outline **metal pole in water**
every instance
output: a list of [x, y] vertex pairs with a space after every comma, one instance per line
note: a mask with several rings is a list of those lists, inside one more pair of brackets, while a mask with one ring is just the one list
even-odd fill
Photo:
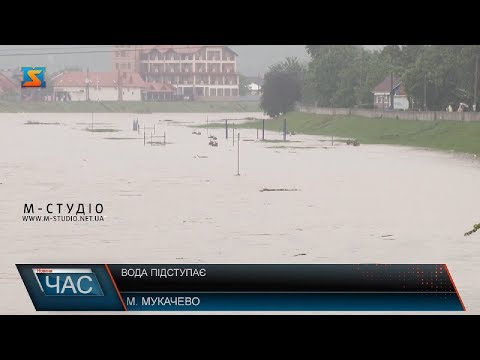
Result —
[[226, 135], [226, 139], [228, 139], [228, 126], [227, 119], [225, 119], [225, 127]]
[[154, 124], [153, 131], [154, 135], [156, 131], [156, 124]]
[[235, 145], [235, 124], [233, 124], [232, 129], [232, 133], [233, 145]]
[[164, 145], [166, 145], [166, 133], [164, 130]]
[[258, 125], [256, 131], [257, 129], [257, 139], [258, 141], [259, 131], [259, 130]]
[[153, 146], [153, 135], [151, 132], [151, 146]]
[[287, 120], [285, 117], [284, 121], [283, 134], [283, 141], [286, 141], [287, 125]]
[[239, 164], [240, 160], [240, 133], [238, 133], [237, 150], [237, 173], [238, 177], [240, 174], [239, 170], [240, 166]]
[[144, 147], [146, 143], [146, 136], [144, 131]]
[[209, 134], [209, 123], [208, 114], [207, 116], [207, 138]]
[[93, 131], [93, 113], [92, 111], [91, 116], [92, 129]]
[[262, 119], [262, 140], [265, 140], [264, 136], [265, 130], [265, 119]]
[[331, 140], [331, 145], [333, 146], [334, 143], [333, 134]]

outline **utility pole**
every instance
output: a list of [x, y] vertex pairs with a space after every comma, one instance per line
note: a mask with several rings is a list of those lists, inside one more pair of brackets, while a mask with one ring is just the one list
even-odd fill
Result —
[[90, 83], [89, 76], [89, 69], [87, 66], [86, 79], [86, 101], [90, 101], [89, 92], [89, 81]]
[[426, 92], [426, 85], [427, 75], [425, 72], [424, 81], [424, 111], [428, 110], [427, 109]]
[[393, 72], [391, 72], [390, 80], [391, 84], [390, 93], [390, 109], [393, 110], [394, 106], [394, 101], [393, 96], [394, 98], [393, 89], [394, 85], [393, 84]]
[[479, 57], [480, 56], [476, 55], [475, 70], [474, 89], [474, 96], [473, 109], [476, 113], [477, 109], [477, 96], [478, 78], [478, 67]]

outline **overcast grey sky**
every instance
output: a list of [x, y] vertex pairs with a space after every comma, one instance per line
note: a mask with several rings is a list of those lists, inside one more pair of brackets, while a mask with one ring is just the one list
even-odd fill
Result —
[[[47, 45], [43, 46], [39, 45], [0, 45], [0, 69], [13, 68], [24, 66], [46, 66], [48, 71], [55, 71], [60, 70], [66, 67], [79, 67], [83, 69], [89, 68], [96, 71], [111, 71], [111, 46], [105, 46], [95, 45], [91, 46], [85, 45]], [[232, 45], [231, 48], [238, 53], [237, 66], [237, 70], [244, 75], [251, 76], [263, 75], [269, 66], [288, 57], [296, 57], [303, 61], [308, 61], [308, 55], [305, 49], [305, 45]], [[39, 55], [41, 53], [75, 52], [76, 51], [96, 51], [88, 54], [61, 54]], [[366, 45], [366, 47], [373, 48], [380, 46]], [[30, 54], [34, 53], [38, 55], [17, 55], [20, 54]], [[8, 54], [16, 54], [13, 56], [4, 56]]]

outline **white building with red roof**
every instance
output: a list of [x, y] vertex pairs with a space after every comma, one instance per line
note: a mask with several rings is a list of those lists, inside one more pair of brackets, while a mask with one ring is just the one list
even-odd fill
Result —
[[389, 109], [391, 106], [391, 96], [393, 96], [393, 110], [409, 110], [409, 101], [403, 85], [400, 79], [393, 77], [389, 75], [373, 89], [374, 101], [374, 108], [379, 109]]
[[138, 73], [123, 74], [122, 76], [119, 72], [93, 72], [67, 71], [56, 76], [53, 82], [54, 98], [57, 101], [138, 101], [142, 101], [142, 91], [145, 87], [145, 83]]
[[[239, 76], [236, 66], [236, 60], [237, 54], [226, 45], [143, 45], [139, 46], [129, 45], [119, 45], [114, 47], [112, 62], [114, 71], [118, 71], [122, 74], [138, 73], [146, 83], [168, 84], [176, 88], [176, 98], [190, 98], [204, 100], [218, 100], [235, 98], [239, 96]], [[147, 95], [145, 99], [151, 98]]]

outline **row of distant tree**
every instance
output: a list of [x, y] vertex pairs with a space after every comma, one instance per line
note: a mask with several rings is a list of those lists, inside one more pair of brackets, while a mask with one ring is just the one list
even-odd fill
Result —
[[480, 53], [480, 45], [389, 45], [380, 50], [371, 50], [355, 45], [308, 45], [307, 51], [311, 58], [309, 64], [301, 64], [296, 58], [288, 58], [283, 62], [271, 66], [265, 75], [261, 105], [267, 114], [273, 116], [292, 110], [296, 101], [328, 107], [373, 107], [373, 98], [372, 89], [390, 73], [401, 79], [413, 109], [423, 109], [425, 99], [428, 110], [444, 110], [451, 104], [457, 104], [461, 102], [472, 105], [474, 101], [474, 89], [476, 58]]

